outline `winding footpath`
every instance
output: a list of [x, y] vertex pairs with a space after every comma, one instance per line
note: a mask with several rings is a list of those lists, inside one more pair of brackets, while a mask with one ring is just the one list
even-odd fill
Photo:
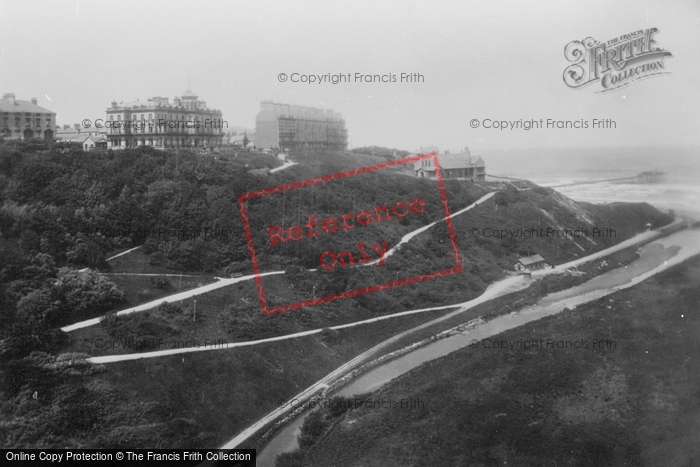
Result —
[[142, 247], [142, 245], [135, 247], [118, 254], [106, 259], [106, 261], [109, 261], [117, 258], [121, 256], [125, 255], [138, 249]]
[[663, 235], [665, 230], [686, 222], [682, 219], [676, 219], [673, 223], [656, 230], [650, 230], [640, 233], [629, 239], [608, 248], [573, 261], [548, 269], [533, 271], [531, 276], [541, 276], [553, 273], [560, 273], [568, 269], [575, 268], [584, 263], [598, 259], [629, 247], [648, 242]]
[[297, 163], [289, 160], [280, 166], [272, 169], [268, 173], [273, 173], [284, 170], [292, 166], [297, 165]]
[[[217, 282], [190, 290], [160, 298], [140, 305], [116, 312], [117, 315], [123, 315], [146, 310], [153, 308], [165, 303], [181, 301], [186, 299], [243, 281], [254, 279], [256, 275], [249, 275], [236, 278], [218, 278]], [[69, 325], [61, 328], [62, 331], [69, 332], [98, 324], [102, 317], [98, 317]], [[279, 274], [284, 274], [284, 271], [276, 271], [259, 274], [265, 276]]]
[[380, 321], [393, 318], [430, 311], [455, 308], [460, 305], [446, 305], [436, 307], [405, 311], [393, 314], [326, 328], [321, 328], [269, 338], [260, 339], [256, 340], [222, 344], [214, 344], [207, 346], [171, 349], [159, 351], [117, 355], [111, 355], [87, 358], [86, 360], [96, 364], [100, 364], [159, 357], [178, 354], [212, 350], [218, 350], [249, 346], [303, 337], [319, 333], [326, 329], [337, 330]]
[[[386, 252], [383, 258], [385, 260], [395, 252], [399, 250], [402, 244], [406, 243], [419, 234], [446, 220], [446, 218], [443, 218], [413, 231], [403, 236], [399, 243]], [[498, 192], [489, 192], [470, 205], [450, 215], [451, 219], [470, 210], [494, 196]], [[378, 259], [366, 264], [369, 265], [376, 263], [380, 259]]]

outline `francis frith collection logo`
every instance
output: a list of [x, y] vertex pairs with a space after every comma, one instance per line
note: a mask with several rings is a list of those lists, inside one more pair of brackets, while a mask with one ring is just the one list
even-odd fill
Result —
[[671, 53], [656, 46], [654, 36], [658, 31], [657, 27], [644, 30], [640, 30], [614, 38], [605, 42], [600, 42], [590, 37], [580, 41], [571, 41], [565, 48], [564, 53], [567, 60], [573, 63], [564, 70], [563, 78], [566, 85], [572, 88], [578, 88], [599, 81], [602, 89], [597, 93], [611, 91], [630, 84], [637, 80], [658, 75], [667, 74], [664, 57], [672, 57]]

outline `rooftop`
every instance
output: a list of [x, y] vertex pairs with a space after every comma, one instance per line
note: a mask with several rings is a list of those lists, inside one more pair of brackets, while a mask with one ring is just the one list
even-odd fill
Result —
[[543, 257], [538, 254], [527, 257], [523, 258], [521, 258], [516, 262], [519, 262], [525, 266], [536, 263], [545, 261]]
[[[481, 167], [486, 165], [480, 156], [474, 156], [468, 153], [457, 153], [455, 154], [438, 154], [438, 159], [441, 169], [454, 169], [470, 167]], [[420, 166], [420, 161], [414, 163], [414, 167], [417, 171], [419, 168], [428, 171], [434, 171], [435, 167], [431, 166], [427, 167]]]
[[17, 100], [12, 93], [3, 94], [3, 97], [0, 101], [0, 112], [17, 113], [47, 113], [54, 114], [56, 113], [37, 105], [35, 98], [33, 101]]

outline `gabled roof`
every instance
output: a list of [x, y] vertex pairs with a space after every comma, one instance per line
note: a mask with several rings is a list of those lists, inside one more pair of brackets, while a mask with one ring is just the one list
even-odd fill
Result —
[[82, 142], [84, 143], [89, 139], [93, 141], [95, 143], [106, 142], [107, 140], [107, 138], [103, 136], [94, 136], [88, 135]]
[[515, 263], [520, 263], [525, 266], [536, 263], [545, 261], [543, 257], [538, 254], [527, 257], [523, 258], [521, 258]]
[[54, 114], [56, 113], [32, 103], [31, 101], [17, 100], [15, 99], [14, 103], [7, 99], [0, 99], [0, 111], [5, 112], [14, 113], [12, 112], [33, 113], [47, 113]]

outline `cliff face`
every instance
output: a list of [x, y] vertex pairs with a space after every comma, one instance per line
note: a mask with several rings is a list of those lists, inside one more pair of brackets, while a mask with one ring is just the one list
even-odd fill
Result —
[[505, 269], [511, 269], [514, 262], [520, 257], [540, 254], [548, 264], [556, 264], [582, 257], [613, 245], [647, 229], [647, 222], [655, 229], [672, 221], [671, 217], [658, 211], [647, 203], [598, 205], [576, 202], [553, 190], [531, 185], [520, 191], [510, 187], [493, 196], [493, 202], [469, 213], [464, 218], [455, 218], [455, 225], [460, 233], [460, 246], [468, 257], [473, 249], [484, 249], [493, 256], [492, 260]]

